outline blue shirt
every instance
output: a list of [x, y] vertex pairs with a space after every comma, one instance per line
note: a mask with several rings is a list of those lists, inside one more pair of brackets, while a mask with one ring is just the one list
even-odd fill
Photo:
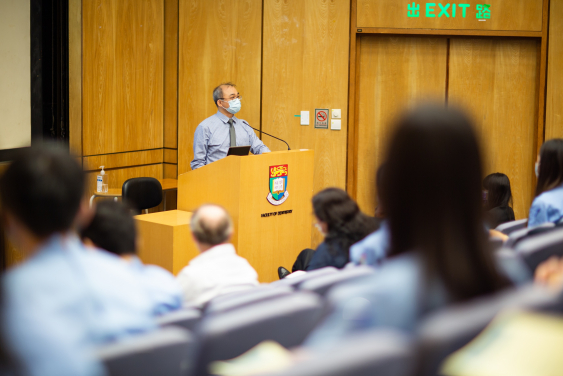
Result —
[[7, 272], [3, 280], [5, 293], [5, 326], [7, 341], [17, 357], [21, 359], [29, 375], [62, 376], [103, 375], [105, 371], [91, 353], [96, 346], [137, 333], [157, 328], [153, 316], [153, 302], [140, 284], [137, 274], [129, 267], [115, 256], [101, 251], [87, 250], [75, 235], [54, 235], [24, 263]]
[[551, 190], [544, 192], [535, 198], [530, 209], [528, 221], [528, 227], [536, 226], [548, 222], [556, 223], [563, 218], [563, 185], [562, 185]]
[[[230, 144], [230, 126], [228, 123], [229, 118], [219, 111], [218, 112], [200, 123], [195, 131], [193, 148], [194, 154], [194, 158], [191, 163], [191, 168], [193, 170], [226, 157]], [[253, 130], [246, 121], [233, 116], [232, 118], [236, 136], [236, 146], [251, 146], [251, 152], [254, 154], [259, 154], [270, 151], [255, 134]]]
[[357, 265], [366, 265], [375, 266], [380, 264], [384, 260], [388, 253], [390, 245], [390, 236], [388, 224], [384, 221], [379, 229], [366, 237], [362, 240], [356, 243], [350, 247], [350, 261]]
[[152, 265], [144, 265], [139, 258], [135, 256], [131, 259], [130, 266], [135, 272], [139, 274], [140, 280], [153, 302], [153, 314], [160, 315], [182, 308], [182, 293], [180, 287], [175, 278], [170, 272], [158, 266]]
[[342, 338], [371, 328], [384, 327], [396, 329], [410, 333], [414, 332], [417, 324], [422, 316], [431, 311], [445, 306], [449, 301], [445, 288], [441, 283], [426, 284], [422, 261], [414, 251], [386, 261], [375, 273], [356, 282], [351, 282], [335, 287], [329, 294], [329, 300], [336, 303], [335, 310], [311, 333], [304, 345], [314, 350], [320, 350], [337, 345]]
[[329, 250], [329, 246], [326, 242], [322, 242], [317, 248], [313, 255], [309, 264], [306, 268], [307, 271], [310, 271], [318, 269], [329, 266], [332, 266], [341, 269], [346, 265], [348, 261], [345, 253], [340, 250], [337, 244], [332, 245], [335, 249], [337, 255], [333, 255]]

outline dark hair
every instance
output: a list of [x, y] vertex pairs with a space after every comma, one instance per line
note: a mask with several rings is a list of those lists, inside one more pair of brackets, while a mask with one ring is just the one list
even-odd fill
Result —
[[230, 87], [235, 87], [236, 89], [236, 85], [230, 82], [225, 82], [227, 83], [223, 83], [214, 88], [213, 93], [213, 99], [216, 106], [218, 106], [217, 103], [218, 100], [223, 98], [223, 86]]
[[[226, 242], [233, 231], [233, 224], [229, 215], [225, 209], [219, 205], [205, 204], [196, 209], [193, 213], [191, 218], [190, 225], [191, 230], [194, 236], [200, 243], [207, 244], [212, 246], [221, 244]], [[210, 221], [201, 213], [207, 208], [218, 208], [222, 211], [224, 215], [216, 221]]]
[[536, 191], [536, 197], [542, 193], [550, 190], [562, 184], [563, 184], [563, 139], [552, 139], [545, 142], [542, 146], [540, 150], [539, 177], [538, 177]]
[[488, 191], [487, 200], [485, 207], [485, 210], [490, 210], [497, 207], [503, 207], [512, 206], [512, 198], [510, 182], [508, 176], [502, 173], [492, 173], [484, 178], [482, 187]]
[[328, 188], [314, 195], [312, 202], [314, 213], [319, 220], [327, 224], [328, 232], [325, 237], [325, 242], [328, 247], [328, 252], [335, 256], [343, 251], [348, 261], [349, 258], [349, 249], [351, 245], [357, 242], [375, 230], [377, 225], [374, 219], [362, 213], [354, 200], [352, 200], [346, 192], [337, 188]]
[[44, 238], [58, 232], [65, 232], [71, 228], [79, 209], [84, 194], [85, 180], [83, 171], [77, 161], [65, 151], [51, 146], [44, 146], [26, 149], [16, 157], [5, 172], [0, 180], [0, 196], [3, 210], [12, 214], [20, 221], [37, 237]]
[[136, 231], [135, 222], [130, 210], [125, 204], [111, 200], [104, 200], [97, 203], [95, 214], [91, 222], [86, 228], [81, 231], [81, 237], [90, 239], [96, 246], [109, 252], [117, 255], [136, 254]]
[[506, 281], [498, 274], [487, 244], [481, 202], [481, 162], [478, 143], [469, 120], [461, 111], [438, 105], [425, 105], [417, 108], [403, 116], [399, 121], [391, 140], [387, 158], [386, 174], [382, 198], [387, 212], [391, 235], [390, 257], [410, 251], [420, 252], [430, 282], [438, 276], [454, 300], [463, 300], [495, 291], [506, 285]]

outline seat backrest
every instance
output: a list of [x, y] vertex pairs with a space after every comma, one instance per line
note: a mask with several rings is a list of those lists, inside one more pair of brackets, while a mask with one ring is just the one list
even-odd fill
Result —
[[206, 315], [216, 314], [226, 312], [263, 301], [265, 301], [287, 295], [291, 294], [294, 290], [289, 286], [281, 286], [276, 288], [269, 285], [265, 285], [252, 289], [230, 294], [220, 296], [210, 301], [206, 306], [204, 311]]
[[157, 179], [150, 177], [142, 177], [138, 178], [132, 178], [125, 181], [122, 186], [122, 199], [128, 203], [133, 209], [140, 210], [148, 209], [159, 205], [162, 200], [162, 185]]
[[299, 362], [284, 371], [268, 374], [268, 376], [371, 376], [375, 375], [390, 376], [412, 376], [416, 363], [414, 340], [399, 332], [383, 329], [377, 329], [342, 340], [336, 347], [304, 361]]
[[524, 240], [518, 243], [515, 248], [516, 252], [521, 255], [533, 274], [539, 264], [553, 256], [562, 257], [563, 255], [563, 228], [557, 228], [547, 233]]
[[547, 312], [557, 312], [561, 310], [561, 301], [557, 293], [535, 285], [531, 284], [517, 289], [511, 289], [483, 298], [478, 299], [441, 310], [431, 315], [420, 324], [418, 329], [419, 343], [418, 376], [435, 376], [441, 364], [445, 358], [470, 342], [487, 326], [500, 311], [514, 309], [526, 309]]
[[517, 220], [504, 223], [496, 227], [496, 230], [505, 234], [508, 235], [515, 231], [525, 228], [527, 224], [528, 220], [527, 218], [525, 219]]
[[509, 238], [505, 241], [504, 246], [513, 248], [520, 242], [526, 239], [538, 236], [544, 233], [555, 229], [555, 224], [551, 223], [544, 223], [537, 226], [532, 227], [528, 228], [524, 228], [513, 232], [509, 235]]
[[333, 267], [326, 267], [319, 269], [315, 270], [304, 273], [296, 277], [289, 276], [283, 279], [276, 281], [272, 282], [270, 285], [277, 287], [280, 286], [291, 286], [296, 289], [298, 288], [300, 284], [307, 280], [319, 277], [327, 274], [334, 273], [338, 272], [339, 270]]
[[298, 346], [318, 323], [321, 317], [323, 305], [321, 299], [315, 294], [304, 292], [295, 292], [291, 294], [260, 302], [220, 314], [203, 317], [198, 333], [200, 347], [196, 369], [196, 375], [207, 375], [207, 368], [210, 362], [217, 360], [227, 360], [238, 356], [265, 340], [273, 340], [287, 348]]
[[182, 327], [188, 330], [193, 331], [195, 327], [202, 317], [202, 313], [199, 309], [191, 308], [184, 308], [166, 314], [161, 316], [157, 318], [157, 322], [159, 326], [163, 327], [172, 326], [177, 326]]
[[342, 270], [336, 273], [331, 273], [307, 280], [299, 285], [299, 289], [302, 290], [311, 291], [323, 296], [328, 292], [330, 288], [344, 282], [350, 281], [370, 275], [376, 272], [374, 268], [367, 266], [360, 266], [358, 267], [354, 267]]
[[97, 354], [105, 366], [109, 376], [183, 376], [188, 375], [191, 368], [194, 354], [194, 336], [187, 330], [176, 327], [168, 327], [144, 334], [137, 335], [99, 348]]

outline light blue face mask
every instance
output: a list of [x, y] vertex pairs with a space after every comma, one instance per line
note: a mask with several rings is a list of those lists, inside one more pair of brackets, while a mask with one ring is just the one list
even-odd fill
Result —
[[536, 177], [539, 177], [539, 164], [537, 161], [535, 164], [535, 173]]
[[241, 107], [241, 102], [239, 98], [236, 98], [228, 102], [229, 104], [229, 108], [225, 108], [223, 107], [226, 111], [232, 114], [235, 114], [240, 111]]

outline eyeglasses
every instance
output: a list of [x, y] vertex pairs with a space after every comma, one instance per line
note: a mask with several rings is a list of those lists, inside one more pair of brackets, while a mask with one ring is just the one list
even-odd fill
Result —
[[238, 100], [242, 101], [242, 97], [243, 96], [239, 95], [235, 97], [234, 96], [229, 98], [218, 98], [221, 100], [226, 100], [231, 101], [229, 100], [240, 99]]

